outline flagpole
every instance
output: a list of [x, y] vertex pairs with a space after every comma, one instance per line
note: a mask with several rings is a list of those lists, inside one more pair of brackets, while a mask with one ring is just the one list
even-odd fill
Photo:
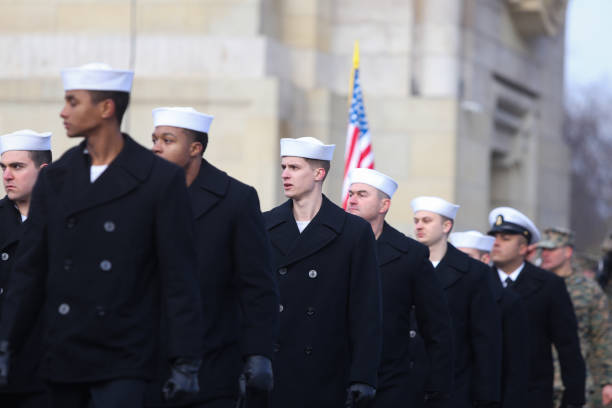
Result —
[[354, 44], [353, 59], [353, 66], [351, 71], [349, 88], [348, 99], [348, 105], [350, 108], [350, 106], [352, 102], [352, 96], [354, 84], [355, 70], [359, 68], [359, 42], [357, 39]]

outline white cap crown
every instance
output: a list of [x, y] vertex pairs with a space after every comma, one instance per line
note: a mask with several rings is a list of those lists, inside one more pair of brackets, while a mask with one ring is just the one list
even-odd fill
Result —
[[154, 127], [161, 126], [170, 126], [193, 130], [199, 132], [208, 133], [211, 124], [215, 116], [205, 114], [197, 111], [191, 107], [161, 107], [152, 110]]
[[129, 70], [117, 70], [104, 63], [92, 63], [77, 67], [64, 69], [61, 73], [63, 85], [65, 91], [74, 90], [113, 91], [125, 92], [129, 93], [131, 90], [134, 72]]
[[429, 211], [446, 217], [454, 220], [457, 212], [460, 206], [449, 202], [443, 199], [438, 197], [425, 196], [421, 196], [412, 200], [411, 204], [413, 212], [415, 213], [419, 211]]
[[462, 232], [454, 232], [450, 234], [449, 238], [449, 242], [456, 247], [463, 248], [473, 248], [482, 251], [486, 252], [490, 252], [495, 242], [495, 238], [491, 236], [485, 235], [479, 232], [474, 230]]
[[52, 132], [47, 132], [39, 133], [29, 129], [24, 129], [0, 136], [0, 155], [7, 151], [42, 151], [51, 150], [51, 140]]
[[516, 233], [524, 235], [530, 244], [537, 243], [540, 239], [540, 232], [533, 222], [525, 215], [521, 212], [511, 207], [497, 207], [490, 212], [488, 219], [491, 226], [490, 234], [497, 232], [505, 232]]
[[349, 174], [350, 184], [357, 183], [361, 183], [369, 185], [383, 192], [391, 198], [397, 189], [398, 187], [397, 182], [390, 177], [382, 173], [372, 169], [366, 168], [353, 168]]
[[290, 156], [321, 160], [329, 161], [332, 159], [335, 145], [326, 145], [317, 139], [312, 137], [303, 137], [298, 139], [288, 138], [282, 138], [280, 141], [280, 156]]

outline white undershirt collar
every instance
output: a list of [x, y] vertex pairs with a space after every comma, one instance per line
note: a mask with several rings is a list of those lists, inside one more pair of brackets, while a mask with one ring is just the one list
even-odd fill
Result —
[[525, 265], [524, 261], [518, 268], [511, 273], [507, 274], [498, 268], [496, 268], [500, 279], [502, 283], [503, 286], [506, 287], [506, 282], [505, 282], [508, 277], [515, 283], [517, 279]]

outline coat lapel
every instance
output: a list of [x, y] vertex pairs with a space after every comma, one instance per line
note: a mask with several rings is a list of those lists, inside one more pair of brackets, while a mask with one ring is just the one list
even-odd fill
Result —
[[75, 150], [70, 162], [70, 183], [69, 190], [67, 208], [68, 215], [83, 211], [107, 203], [127, 194], [138, 186], [148, 177], [155, 159], [152, 153], [140, 146], [128, 136], [124, 134], [124, 147], [120, 153], [94, 183], [89, 182], [89, 165], [88, 156], [83, 151], [85, 144], [81, 144], [82, 149]]
[[527, 298], [534, 292], [542, 285], [543, 281], [537, 274], [534, 266], [527, 262], [525, 262], [525, 265], [518, 278], [514, 285], [510, 288], [522, 296], [520, 297]]
[[194, 218], [197, 219], [203, 216], [219, 202], [227, 193], [230, 178], [226, 173], [213, 166], [204, 159], [201, 165], [200, 171], [196, 179], [189, 189], [192, 201], [192, 206], [194, 214]]
[[323, 196], [323, 201], [320, 210], [304, 231], [300, 234], [293, 216], [292, 209], [292, 203], [290, 199], [281, 207], [276, 219], [276, 225], [270, 229], [272, 242], [285, 256], [281, 259], [280, 266], [286, 266], [299, 261], [317, 252], [326, 246], [338, 236], [342, 229], [346, 217], [346, 213]]
[[409, 246], [405, 239], [402, 239], [404, 235], [400, 233], [385, 222], [383, 226], [383, 230], [377, 242], [379, 265], [381, 267], [401, 257], [401, 256], [409, 251]]
[[448, 242], [447, 247], [447, 251], [440, 263], [435, 269], [437, 277], [445, 289], [451, 286], [465, 274], [469, 269], [469, 259], [467, 255], [463, 254]]
[[0, 201], [0, 228], [2, 228], [0, 242], [0, 248], [5, 248], [19, 240], [21, 235], [21, 222], [19, 213], [10, 200], [6, 197]]

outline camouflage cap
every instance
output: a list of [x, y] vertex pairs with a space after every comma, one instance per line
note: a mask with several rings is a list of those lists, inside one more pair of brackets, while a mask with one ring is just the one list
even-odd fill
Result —
[[541, 241], [537, 244], [538, 248], [549, 249], [553, 249], [565, 246], [574, 246], [574, 235], [573, 231], [563, 228], [552, 227], [554, 228], [548, 228], [545, 230]]

